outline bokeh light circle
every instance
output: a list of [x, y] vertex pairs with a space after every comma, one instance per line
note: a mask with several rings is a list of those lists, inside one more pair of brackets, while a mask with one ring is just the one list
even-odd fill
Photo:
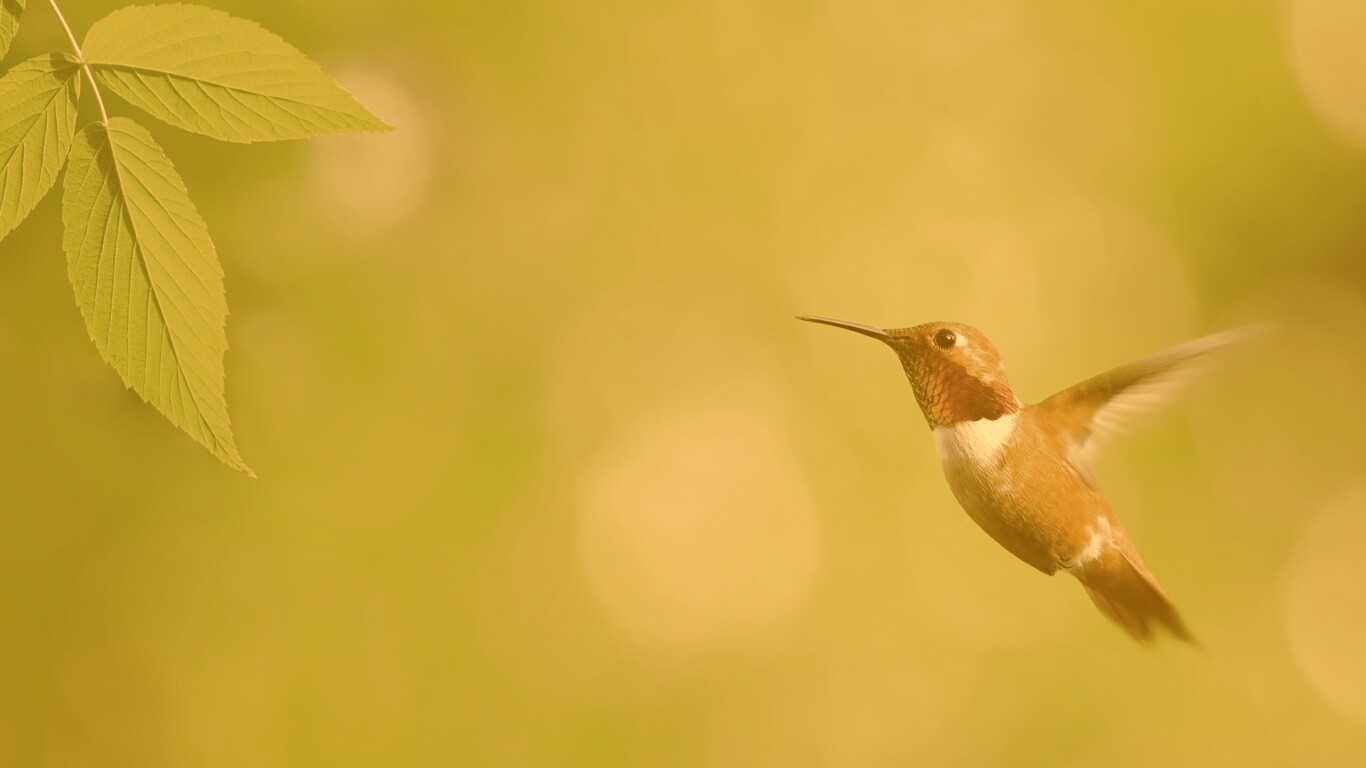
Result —
[[1313, 106], [1330, 126], [1360, 149], [1366, 149], [1366, 88], [1362, 88], [1362, 73], [1366, 71], [1366, 46], [1361, 43], [1362, 30], [1366, 30], [1366, 4], [1339, 0], [1290, 0], [1288, 22], [1289, 49], [1295, 74]]
[[705, 651], [743, 650], [790, 617], [808, 592], [818, 565], [820, 536], [812, 501], [775, 425], [749, 410], [722, 401], [681, 405], [646, 416], [619, 436], [583, 476], [578, 495], [581, 565], [591, 593], [628, 643], [643, 655], [666, 662], [686, 660]]
[[432, 148], [423, 111], [405, 83], [387, 73], [368, 69], [351, 68], [338, 71], [338, 81], [378, 116], [394, 127], [393, 131], [383, 134], [355, 134], [320, 138], [311, 143], [313, 181], [322, 198], [331, 204], [338, 224], [361, 236], [379, 234], [401, 223], [422, 205], [428, 194], [433, 163]]
[[1283, 583], [1284, 622], [1295, 660], [1318, 692], [1341, 713], [1366, 723], [1366, 611], [1366, 558], [1361, 557], [1366, 544], [1366, 485], [1357, 485], [1335, 499], [1322, 509], [1300, 536], [1286, 570]]

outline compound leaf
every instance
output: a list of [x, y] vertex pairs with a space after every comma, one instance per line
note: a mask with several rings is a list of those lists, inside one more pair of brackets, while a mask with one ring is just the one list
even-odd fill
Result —
[[6, 55], [17, 31], [25, 4], [24, 0], [0, 0], [0, 60]]
[[90, 27], [82, 50], [100, 85], [170, 125], [226, 141], [247, 142], [293, 139], [356, 131], [385, 131], [391, 128], [372, 114], [313, 62], [276, 35], [249, 21], [206, 7], [170, 4], [128, 7], [110, 14]]
[[30, 59], [15, 66], [0, 79], [0, 238], [4, 237], [20, 223], [53, 185], [70, 148], [75, 131], [80, 68], [75, 60], [63, 54], [51, 54]]
[[221, 268], [205, 225], [171, 162], [146, 130], [129, 119], [115, 117], [105, 126], [97, 123], [80, 130], [72, 148], [64, 183], [63, 217], [69, 277], [90, 336], [101, 353], [128, 386], [226, 464], [250, 474], [235, 445], [224, 399], [225, 301]]

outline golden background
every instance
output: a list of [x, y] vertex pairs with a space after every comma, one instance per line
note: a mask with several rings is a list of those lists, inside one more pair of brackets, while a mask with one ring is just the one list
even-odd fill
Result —
[[[253, 147], [221, 144], [140, 119], [167, 148], [209, 224], [225, 270], [230, 309], [227, 399], [254, 482], [225, 468], [122, 387], [88, 340], [66, 278], [55, 193], [0, 248], [0, 766], [1355, 766], [1366, 764], [1366, 66], [1366, 6], [1351, 0], [1105, 2], [1006, 0], [741, 2], [221, 2], [213, 6], [260, 22], [316, 58], [397, 131]], [[794, 322], [793, 313], [825, 314], [892, 327], [945, 318], [978, 325], [1002, 350], [1018, 394], [1031, 401], [1104, 369], [1222, 327], [1267, 320], [1276, 330], [1230, 355], [1213, 376], [1105, 453], [1098, 474], [1142, 551], [1204, 645], [1140, 647], [1101, 617], [1070, 578], [1043, 579], [988, 540], [955, 504], [940, 476], [931, 439], [892, 353], [869, 339]], [[33, 0], [7, 65], [66, 43], [46, 3]], [[119, 2], [63, 2], [78, 35]]]

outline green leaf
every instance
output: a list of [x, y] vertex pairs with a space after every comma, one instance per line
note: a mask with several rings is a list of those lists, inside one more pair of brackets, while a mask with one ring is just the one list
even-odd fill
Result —
[[0, 0], [0, 60], [6, 55], [17, 32], [24, 7], [24, 0]]
[[126, 384], [229, 466], [250, 473], [235, 446], [225, 403], [223, 357], [227, 346], [224, 325], [227, 313], [221, 269], [205, 225], [169, 159], [144, 128], [125, 118], [113, 118], [107, 128], [95, 123], [79, 131], [72, 149], [64, 183], [63, 216], [69, 276], [90, 336], [105, 359], [116, 369]]
[[52, 54], [31, 59], [14, 66], [0, 81], [0, 238], [5, 237], [20, 223], [53, 185], [70, 148], [75, 131], [80, 68], [73, 58], [62, 54]]
[[246, 142], [292, 139], [357, 131], [385, 131], [391, 128], [368, 111], [318, 66], [279, 37], [251, 22], [208, 8], [189, 5], [154, 5], [123, 8], [94, 23], [86, 37], [82, 50], [100, 85], [171, 125], [225, 141]]

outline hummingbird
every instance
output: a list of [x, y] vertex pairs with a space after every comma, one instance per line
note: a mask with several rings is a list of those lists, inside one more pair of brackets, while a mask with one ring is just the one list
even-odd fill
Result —
[[1181, 384], [1207, 354], [1247, 335], [1243, 328], [1202, 337], [1087, 379], [1034, 404], [1024, 404], [1012, 390], [1000, 355], [990, 340], [975, 327], [953, 322], [936, 322], [892, 330], [818, 316], [796, 316], [801, 320], [839, 327], [878, 339], [895, 350], [934, 438], [943, 473], [956, 500], [979, 527], [1014, 556], [1047, 575], [1063, 571], [1077, 578], [1099, 611], [1140, 641], [1149, 641], [1160, 626], [1186, 642], [1195, 642], [1171, 600], [1143, 561], [1096, 481], [1091, 465], [1100, 443], [1123, 427], [1126, 417], [1151, 409]]

